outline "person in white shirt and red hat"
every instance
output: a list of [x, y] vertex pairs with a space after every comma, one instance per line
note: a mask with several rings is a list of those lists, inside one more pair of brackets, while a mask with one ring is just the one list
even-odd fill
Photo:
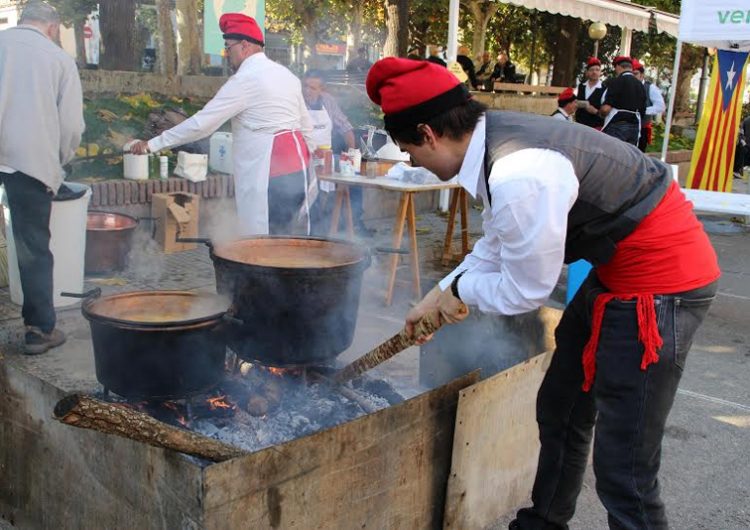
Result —
[[138, 154], [158, 151], [191, 142], [210, 135], [228, 120], [232, 119], [235, 195], [239, 224], [239, 235], [309, 233], [309, 210], [317, 190], [317, 183], [309, 170], [310, 151], [314, 148], [312, 136], [312, 124], [305, 104], [299, 79], [285, 67], [269, 59], [264, 53], [264, 38], [261, 29], [253, 18], [240, 13], [229, 13], [222, 16], [219, 23], [224, 37], [226, 54], [235, 72], [203, 109], [187, 120], [147, 142], [139, 141], [129, 149]]
[[642, 120], [638, 147], [642, 152], [646, 152], [647, 146], [651, 144], [653, 139], [653, 120], [659, 115], [666, 111], [666, 104], [662, 94], [656, 85], [645, 79], [645, 65], [636, 58], [633, 58], [633, 75], [643, 84], [646, 95], [646, 104], [645, 115]]
[[667, 528], [657, 477], [663, 431], [692, 339], [715, 294], [720, 271], [712, 245], [672, 175], [669, 166], [638, 151], [636, 147], [586, 127], [573, 126], [545, 116], [490, 110], [474, 99], [450, 72], [427, 62], [388, 57], [372, 65], [366, 84], [368, 95], [384, 112], [385, 128], [405, 152], [444, 181], [456, 177], [459, 184], [484, 203], [483, 234], [465, 260], [409, 311], [405, 321], [408, 332], [414, 334], [414, 324], [427, 313], [437, 314], [444, 323], [455, 323], [467, 317], [466, 306], [490, 313], [515, 314], [531, 311], [544, 303], [556, 285], [563, 264], [586, 258], [595, 267], [564, 312], [556, 333], [556, 349], [538, 396], [537, 419], [540, 431], [541, 448], [531, 507], [520, 510], [510, 529], [566, 529], [582, 485], [592, 435], [598, 494], [608, 512], [610, 528]]
[[564, 121], [573, 122], [573, 115], [577, 106], [576, 99], [576, 95], [572, 89], [573, 88], [567, 88], [558, 95], [558, 108], [551, 114], [551, 118]]

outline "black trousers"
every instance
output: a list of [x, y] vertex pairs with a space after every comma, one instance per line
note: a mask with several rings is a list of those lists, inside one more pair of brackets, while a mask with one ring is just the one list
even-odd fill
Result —
[[307, 234], [307, 217], [298, 218], [298, 214], [304, 206], [306, 191], [306, 181], [304, 172], [297, 172], [289, 174], [270, 178], [268, 190], [269, 225], [269, 235], [300, 235]]
[[604, 133], [624, 141], [633, 145], [638, 145], [638, 142], [640, 129], [637, 123], [633, 123], [625, 121], [617, 121], [619, 122], [609, 123], [603, 130]]
[[567, 529], [581, 489], [592, 435], [594, 439], [594, 468], [597, 494], [608, 512], [609, 527], [613, 529], [666, 529], [668, 525], [657, 477], [660, 465], [661, 445], [666, 420], [672, 405], [694, 334], [707, 312], [717, 289], [716, 283], [686, 293], [654, 296], [659, 330], [664, 341], [657, 363], [650, 365], [645, 371], [640, 369], [643, 347], [638, 340], [636, 301], [611, 301], [606, 307], [596, 358], [596, 375], [591, 392], [583, 392], [582, 352], [590, 334], [592, 309], [596, 296], [606, 290], [592, 272], [565, 311], [556, 332], [556, 350], [537, 396], [537, 419], [540, 431], [541, 450], [532, 495], [533, 507], [519, 511], [517, 521], [522, 529]]
[[50, 221], [52, 193], [42, 182], [21, 172], [10, 174], [0, 172], [0, 182], [4, 185], [12, 219], [13, 236], [18, 260], [21, 285], [24, 296], [22, 315], [26, 325], [39, 327], [43, 332], [48, 333], [55, 327], [56, 317], [53, 305], [53, 256], [50, 250]]

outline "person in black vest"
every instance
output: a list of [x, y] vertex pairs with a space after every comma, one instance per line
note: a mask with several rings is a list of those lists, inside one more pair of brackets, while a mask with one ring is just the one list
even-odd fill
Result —
[[645, 116], [646, 104], [646, 93], [642, 83], [632, 73], [632, 58], [624, 56], [618, 56], [613, 61], [616, 77], [608, 82], [602, 98], [603, 102], [599, 114], [605, 119], [602, 131], [609, 135], [637, 146], [640, 134], [641, 123]]
[[558, 95], [558, 108], [550, 115], [554, 119], [573, 122], [573, 114], [575, 111], [577, 105], [576, 95], [572, 89], [573, 88], [567, 88]]
[[603, 126], [604, 120], [599, 114], [599, 109], [601, 105], [601, 98], [604, 90], [601, 79], [601, 63], [599, 59], [595, 57], [591, 57], [587, 62], [585, 76], [586, 74], [586, 80], [578, 85], [577, 98], [580, 101], [586, 101], [587, 105], [581, 107], [576, 110], [575, 117], [576, 122], [591, 127], [599, 129]]
[[[692, 338], [715, 294], [720, 271], [712, 245], [667, 165], [618, 140], [588, 128], [525, 113], [486, 110], [449, 71], [426, 62], [391, 57], [375, 62], [365, 82], [369, 98], [383, 109], [386, 131], [413, 160], [446, 181], [452, 178], [484, 204], [483, 221], [484, 234], [464, 261], [410, 310], [406, 318], [406, 331], [413, 335], [415, 323], [426, 314], [447, 324], [464, 320], [470, 306], [489, 313], [519, 314], [541, 307], [556, 285], [563, 264], [586, 258], [595, 268], [564, 312], [556, 333], [557, 345], [536, 402], [541, 448], [531, 507], [520, 510], [510, 529], [565, 529], [573, 515], [596, 425], [594, 460], [599, 498], [607, 509], [611, 528], [668, 528], [657, 479], [662, 436]], [[416, 337], [422, 344], [430, 337]]]
[[495, 81], [506, 83], [516, 83], [516, 67], [509, 59], [507, 53], [501, 51], [498, 55], [496, 64], [490, 77], [490, 86], [493, 86]]

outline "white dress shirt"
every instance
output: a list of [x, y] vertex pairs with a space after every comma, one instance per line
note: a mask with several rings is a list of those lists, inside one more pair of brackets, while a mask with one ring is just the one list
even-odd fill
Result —
[[149, 150], [154, 152], [192, 142], [210, 135], [229, 119], [233, 119], [233, 132], [237, 133], [237, 127], [255, 131], [274, 133], [284, 130], [300, 130], [310, 146], [312, 146], [312, 126], [302, 94], [300, 80], [285, 67], [267, 58], [264, 53], [257, 53], [244, 60], [235, 74], [229, 78], [212, 99], [198, 112], [190, 118], [149, 141]]
[[488, 181], [492, 197], [490, 207], [484, 177], [484, 165], [486, 125], [483, 117], [475, 127], [457, 182], [474, 197], [481, 196], [484, 205], [482, 216], [484, 234], [460, 265], [439, 283], [441, 290], [447, 289], [457, 274], [464, 272], [458, 283], [459, 295], [465, 304], [477, 306], [481, 312], [511, 315], [530, 311], [542, 305], [546, 301], [556, 284], [563, 265], [568, 213], [577, 198], [579, 185], [572, 163], [561, 153], [546, 149], [521, 149], [494, 162]]
[[601, 80], [597, 80], [597, 83], [592, 86], [587, 80], [584, 84], [585, 90], [585, 99], [587, 100], [590, 98], [594, 91], [602, 87], [602, 83]]
[[660, 90], [653, 83], [649, 83], [648, 87], [649, 93], [649, 98], [652, 104], [646, 108], [646, 116], [656, 116], [666, 111], [666, 103]]

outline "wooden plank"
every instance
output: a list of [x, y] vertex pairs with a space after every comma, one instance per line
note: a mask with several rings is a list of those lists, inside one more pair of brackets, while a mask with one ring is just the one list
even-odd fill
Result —
[[498, 374], [460, 392], [450, 476], [447, 490], [444, 529], [478, 530], [483, 529], [511, 510], [528, 497], [535, 475], [539, 450], [538, 429], [536, 422], [536, 394], [552, 357], [551, 351]]
[[565, 87], [561, 87], [538, 85], [530, 85], [524, 84], [495, 82], [493, 87], [495, 91], [499, 91], [520, 92], [534, 94], [532, 93], [545, 94], [561, 94], [565, 89]]
[[458, 391], [477, 381], [477, 374], [473, 373], [403, 403], [322, 432], [230, 461], [209, 466], [204, 473], [205, 529], [210, 530], [230, 530], [238, 528], [282, 528], [288, 530], [306, 530], [370, 528], [431, 529], [440, 527], [445, 497], [445, 485], [449, 468]]

